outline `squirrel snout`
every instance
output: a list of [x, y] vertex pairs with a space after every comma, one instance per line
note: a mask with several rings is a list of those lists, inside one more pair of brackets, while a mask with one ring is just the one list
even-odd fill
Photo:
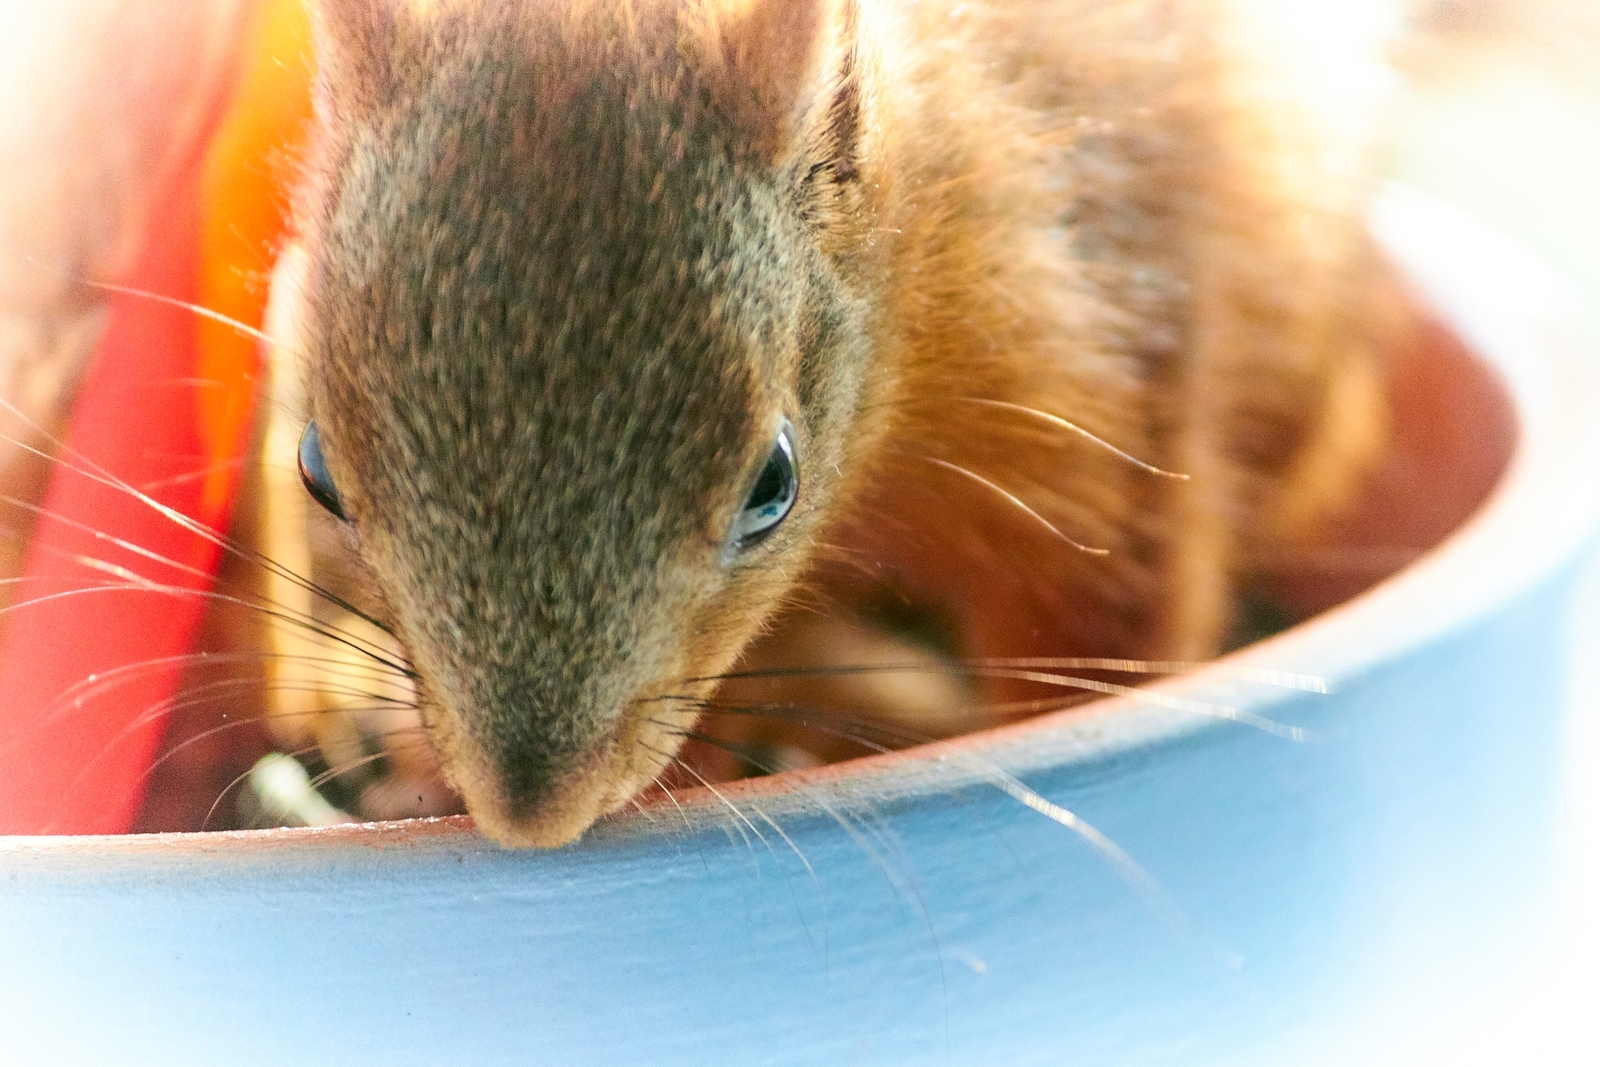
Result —
[[613, 777], [605, 772], [606, 759], [595, 759], [557, 771], [550, 769], [509, 778], [488, 774], [468, 774], [461, 776], [463, 796], [479, 830], [500, 845], [513, 848], [553, 848], [575, 841], [591, 824], [616, 806], [610, 799], [614, 793]]
[[517, 848], [554, 848], [575, 841], [591, 824], [625, 804], [665, 768], [693, 719], [692, 713], [661, 708], [658, 702], [631, 699], [636, 688], [630, 671], [627, 677], [521, 679], [519, 683], [490, 686], [496, 693], [468, 704], [437, 703], [433, 732], [445, 775], [457, 786], [480, 831], [500, 845]]
[[509, 744], [505, 738], [458, 736], [444, 749], [447, 773], [456, 781], [480, 831], [498, 843], [508, 847], [554, 848], [577, 839], [589, 825], [616, 806], [610, 801], [618, 776], [614, 769], [618, 745], [608, 736], [586, 750], [559, 753], [551, 751], [544, 738], [530, 736]]

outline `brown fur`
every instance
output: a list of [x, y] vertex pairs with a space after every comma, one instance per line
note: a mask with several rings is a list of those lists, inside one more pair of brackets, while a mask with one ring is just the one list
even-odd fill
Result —
[[[1256, 553], [1312, 536], [1379, 444], [1383, 418], [1359, 294], [1375, 266], [1361, 223], [1363, 147], [1313, 93], [1297, 97], [1291, 54], [1225, 0], [918, 2], [796, 0], [381, 4], [323, 0], [320, 147], [305, 194], [299, 344], [309, 356], [309, 403], [350, 520], [347, 534], [416, 670], [419, 700], [442, 766], [487, 834], [509, 845], [559, 845], [661, 774], [694, 714], [662, 696], [705, 696], [732, 665], [794, 662], [824, 613], [848, 621], [889, 600], [942, 622], [957, 657], [1103, 655], [1197, 659], [1219, 648], [1235, 590]], [[768, 542], [730, 562], [723, 537], [785, 416], [797, 430], [801, 502]], [[1024, 408], [1053, 415], [1185, 481], [1144, 468]], [[1036, 685], [996, 681], [983, 700], [1037, 697]]]

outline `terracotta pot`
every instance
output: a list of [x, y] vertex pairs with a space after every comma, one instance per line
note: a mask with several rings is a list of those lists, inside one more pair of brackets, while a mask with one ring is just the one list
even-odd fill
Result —
[[[582, 844], [554, 852], [501, 852], [457, 820], [224, 834], [0, 839], [0, 1031], [12, 1062], [280, 1062], [813, 1063], [1297, 1062], [1381, 1009], [1403, 1015], [1416, 989], [1467, 973], [1455, 964], [1521, 935], [1543, 892], [1567, 671], [1565, 637], [1574, 577], [1600, 534], [1600, 392], [1550, 310], [1548, 286], [1516, 251], [1446, 211], [1398, 193], [1379, 208], [1375, 225], [1418, 289], [1477, 360], [1447, 334], [1396, 372], [1404, 448], [1368, 516], [1368, 548], [1399, 545], [1465, 507], [1512, 454], [1486, 505], [1438, 547], [1394, 578], [1290, 631], [1134, 697], [905, 753], [688, 795], [598, 827]], [[1325, 679], [1327, 693], [1268, 683], [1264, 671]]]

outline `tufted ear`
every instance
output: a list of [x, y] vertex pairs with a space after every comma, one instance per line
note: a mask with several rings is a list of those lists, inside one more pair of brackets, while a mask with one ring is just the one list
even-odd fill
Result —
[[818, 111], [831, 109], [828, 100], [850, 76], [849, 59], [853, 49], [854, 0], [708, 0], [684, 17], [703, 57], [716, 98], [742, 126], [756, 152], [769, 160], [781, 153], [823, 116]]
[[404, 37], [410, 28], [399, 0], [308, 0], [317, 62], [317, 107], [322, 111], [347, 117], [368, 111], [392, 96], [403, 55]]

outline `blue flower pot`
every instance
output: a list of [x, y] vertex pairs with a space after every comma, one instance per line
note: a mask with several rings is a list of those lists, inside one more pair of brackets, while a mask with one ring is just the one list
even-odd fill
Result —
[[1443, 209], [1398, 193], [1381, 204], [1374, 225], [1419, 292], [1466, 347], [1442, 343], [1416, 366], [1450, 403], [1424, 405], [1406, 432], [1432, 445], [1376, 523], [1391, 532], [1438, 510], [1510, 455], [1486, 503], [1441, 544], [1393, 578], [1287, 632], [1135, 696], [903, 753], [687, 795], [604, 824], [578, 845], [552, 852], [502, 852], [457, 819], [308, 830], [106, 838], [0, 838], [0, 1049], [6, 1062], [206, 1063], [929, 1064], [1308, 1062], [1380, 1018], [1409, 1018], [1526, 931], [1547, 890], [1574, 582], [1600, 535], [1600, 391], [1549, 305], [1549, 287], [1515, 250]]

